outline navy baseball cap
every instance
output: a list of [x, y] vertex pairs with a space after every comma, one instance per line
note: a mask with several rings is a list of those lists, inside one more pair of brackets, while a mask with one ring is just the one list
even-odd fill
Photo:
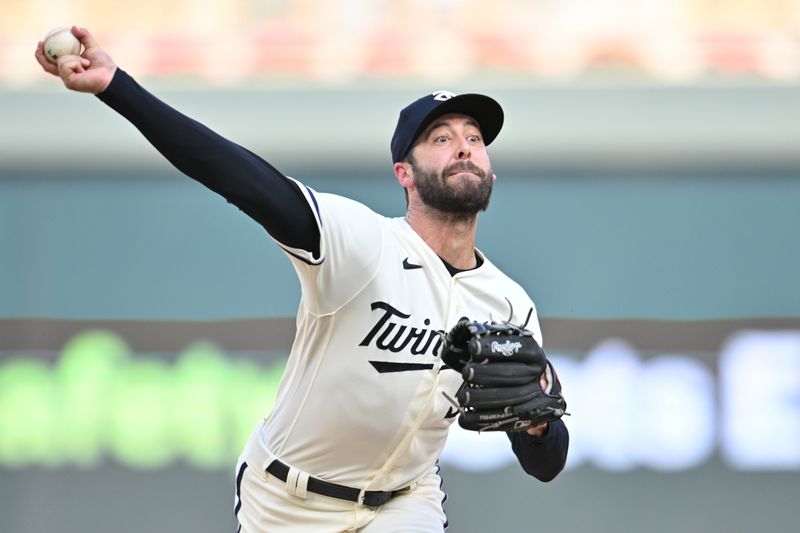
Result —
[[402, 161], [407, 155], [417, 138], [430, 124], [435, 118], [450, 113], [457, 113], [469, 116], [476, 120], [481, 131], [485, 145], [489, 145], [499, 133], [503, 125], [504, 115], [501, 106], [492, 98], [478, 94], [463, 94], [457, 95], [448, 91], [436, 91], [411, 103], [401, 111], [391, 143], [391, 154], [394, 162]]

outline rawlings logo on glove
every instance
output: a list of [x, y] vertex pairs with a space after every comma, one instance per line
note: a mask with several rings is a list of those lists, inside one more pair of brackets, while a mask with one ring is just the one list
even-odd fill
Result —
[[512, 342], [508, 340], [503, 343], [496, 342], [492, 342], [491, 347], [492, 352], [499, 353], [506, 356], [510, 356], [514, 354], [522, 348], [522, 344], [519, 342]]
[[447, 333], [442, 354], [443, 361], [462, 375], [464, 382], [457, 392], [455, 400], [444, 394], [461, 411], [458, 419], [460, 427], [475, 431], [519, 431], [561, 418], [566, 414], [566, 403], [561, 392], [561, 386], [555, 371], [530, 331], [507, 323], [481, 323], [463, 319]]

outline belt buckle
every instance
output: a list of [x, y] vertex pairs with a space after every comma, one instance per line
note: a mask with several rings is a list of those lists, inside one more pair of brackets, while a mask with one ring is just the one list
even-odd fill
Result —
[[358, 503], [363, 506], [374, 507], [378, 507], [384, 504], [390, 500], [392, 496], [392, 493], [377, 491], [368, 491], [361, 489], [358, 496]]
[[360, 504], [371, 507], [378, 507], [384, 505], [394, 497], [395, 492], [383, 491], [375, 491], [371, 492], [364, 492], [363, 495], [359, 493]]

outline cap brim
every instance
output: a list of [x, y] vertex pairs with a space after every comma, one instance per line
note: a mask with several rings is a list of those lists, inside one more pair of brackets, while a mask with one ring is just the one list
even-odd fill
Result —
[[487, 96], [479, 94], [460, 94], [448, 99], [431, 111], [420, 124], [414, 134], [412, 145], [431, 123], [437, 118], [447, 114], [456, 113], [470, 116], [476, 120], [481, 131], [484, 143], [487, 147], [498, 135], [504, 122], [504, 114], [502, 108], [498, 102]]

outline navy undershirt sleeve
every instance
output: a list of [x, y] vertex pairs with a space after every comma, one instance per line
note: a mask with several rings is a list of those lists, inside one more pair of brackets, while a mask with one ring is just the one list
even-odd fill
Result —
[[110, 85], [97, 97], [132, 123], [159, 152], [180, 171], [221, 195], [265, 228], [274, 239], [287, 246], [311, 252], [314, 257], [319, 257], [320, 234], [314, 213], [300, 189], [301, 185], [288, 178], [257, 155], [215, 133], [198, 122], [180, 113], [148, 92], [123, 70], [117, 69]]
[[550, 422], [546, 434], [539, 438], [530, 436], [525, 432], [511, 432], [507, 433], [512, 445], [512, 449], [524, 471], [542, 481], [547, 482], [555, 478], [563, 469], [566, 462], [569, 440], [568, 430], [562, 419]]

